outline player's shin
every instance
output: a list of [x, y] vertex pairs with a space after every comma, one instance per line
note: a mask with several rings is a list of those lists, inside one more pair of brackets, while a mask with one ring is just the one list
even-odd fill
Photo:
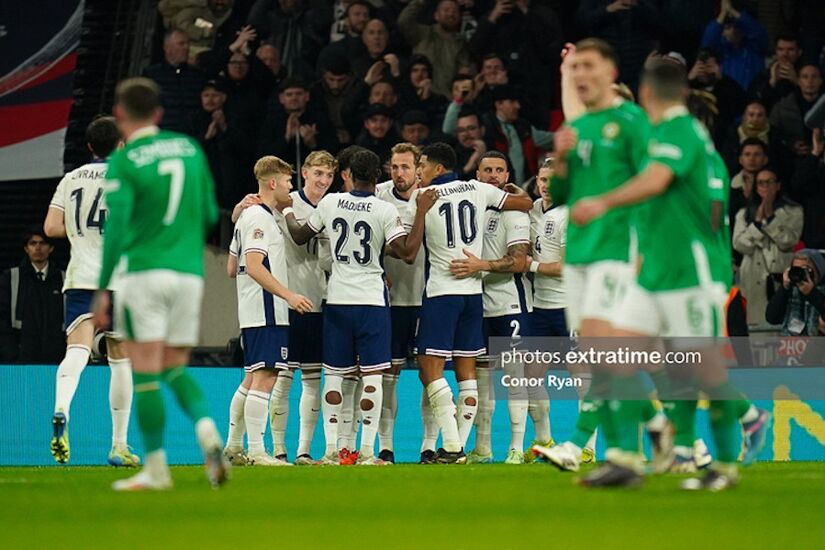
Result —
[[133, 394], [133, 383], [131, 369], [131, 363], [129, 359], [113, 359], [109, 358], [111, 376], [109, 390], [109, 400], [112, 418], [112, 439], [113, 447], [123, 446], [127, 445], [127, 434]]
[[324, 422], [324, 430], [326, 445], [326, 455], [331, 456], [337, 454], [338, 449], [337, 445], [341, 420], [342, 404], [343, 399], [342, 392], [343, 377], [339, 374], [333, 373], [325, 370], [322, 407]]
[[475, 425], [476, 425], [475, 453], [479, 455], [492, 455], [491, 442], [492, 420], [495, 408], [495, 396], [492, 386], [492, 369], [486, 366], [477, 369], [477, 378], [479, 398], [479, 403]]
[[456, 416], [460, 442], [462, 448], [465, 447], [475, 420], [478, 407], [478, 385], [474, 378], [469, 380], [463, 380], [458, 382], [458, 403]]
[[442, 432], [443, 448], [449, 452], [459, 452], [462, 448], [462, 443], [460, 438], [455, 416], [456, 412], [456, 407], [453, 401], [453, 396], [449, 385], [443, 377], [434, 380], [427, 387], [427, 391], [434, 416]]
[[184, 365], [180, 365], [164, 370], [162, 375], [163, 381], [167, 384], [174, 394], [179, 404], [193, 422], [197, 423], [201, 418], [208, 417], [208, 408], [206, 399], [204, 393], [191, 374]]
[[357, 437], [357, 418], [358, 412], [355, 406], [355, 397], [358, 390], [358, 386], [359, 380], [356, 374], [344, 375], [341, 388], [342, 398], [342, 405], [338, 430], [338, 436], [337, 449], [344, 449], [353, 450], [355, 438]]
[[399, 378], [399, 374], [395, 374], [388, 372], [383, 374], [382, 382], [383, 386], [383, 402], [378, 434], [379, 438], [379, 449], [393, 451], [393, 436], [394, 426], [397, 410], [397, 401], [396, 388]]
[[165, 410], [161, 388], [161, 382], [159, 373], [143, 373], [135, 372], [133, 375], [135, 394], [136, 414], [146, 453], [146, 469], [150, 475], [158, 477], [166, 475], [167, 469], [165, 455], [162, 448], [165, 423]]
[[246, 431], [245, 414], [245, 405], [249, 391], [243, 385], [239, 385], [234, 394], [230, 403], [229, 416], [229, 425], [227, 446], [235, 450], [242, 450], [243, 446], [243, 439]]
[[317, 368], [313, 370], [304, 368], [301, 372], [301, 381], [302, 391], [299, 406], [300, 423], [299, 432], [299, 440], [297, 454], [298, 457], [310, 454], [313, 437], [321, 407], [321, 371]]
[[381, 372], [366, 374], [362, 377], [363, 387], [359, 401], [359, 408], [362, 418], [362, 429], [360, 453], [360, 458], [368, 458], [374, 455], [374, 448], [375, 440], [378, 430], [382, 410], [384, 390], [383, 389], [383, 376]]
[[66, 354], [57, 369], [56, 382], [55, 413], [59, 412], [63, 412], [68, 420], [70, 406], [78, 385], [80, 377], [90, 357], [90, 350], [87, 346], [75, 344], [67, 347]]
[[[526, 422], [528, 410], [528, 397], [526, 389], [519, 386], [508, 388], [508, 411], [510, 420], [511, 432], [511, 440], [509, 449], [513, 449], [523, 452], [524, 436], [526, 429]], [[509, 363], [505, 365], [505, 373], [509, 375], [511, 380], [524, 380], [524, 369], [522, 364], [518, 363]]]
[[273, 441], [273, 456], [278, 457], [282, 457], [286, 455], [285, 434], [288, 419], [289, 407], [289, 397], [294, 374], [288, 370], [280, 370], [277, 375], [277, 378], [272, 390], [270, 402], [269, 415], [270, 424]]
[[420, 404], [423, 428], [423, 434], [420, 452], [428, 451], [435, 451], [439, 431], [439, 427], [434, 415], [426, 388], [422, 388], [421, 402]]

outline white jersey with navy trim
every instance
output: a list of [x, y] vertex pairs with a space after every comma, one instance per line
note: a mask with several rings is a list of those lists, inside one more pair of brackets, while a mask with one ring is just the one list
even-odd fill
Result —
[[63, 291], [75, 289], [96, 290], [98, 286], [102, 260], [102, 237], [106, 215], [106, 209], [103, 188], [108, 164], [102, 160], [84, 165], [66, 174], [59, 183], [49, 206], [63, 211], [66, 233], [71, 245], [71, 257], [66, 272]]
[[[424, 274], [425, 254], [422, 247], [412, 265], [406, 263], [402, 260], [391, 257], [385, 257], [384, 266], [387, 276], [391, 284], [390, 291], [390, 305], [395, 306], [421, 306], [424, 287]], [[409, 207], [409, 201], [401, 197], [397, 192], [392, 181], [380, 183], [376, 187], [376, 196], [395, 206], [403, 220], [406, 216], [406, 212]]]
[[[290, 236], [283, 217], [280, 216], [282, 230], [285, 234], [286, 252], [286, 260], [290, 275], [289, 280], [289, 289], [308, 298], [313, 304], [312, 312], [320, 312], [322, 303], [326, 296], [327, 286], [326, 276], [320, 265], [319, 257], [329, 245], [325, 234], [319, 233], [303, 245], [297, 245]], [[293, 191], [290, 195], [293, 201], [293, 209], [296, 220], [301, 223], [305, 223], [316, 207], [309, 201], [303, 191]]]
[[280, 213], [273, 213], [266, 205], [256, 205], [244, 210], [235, 226], [233, 239], [230, 245], [230, 254], [237, 257], [238, 269], [236, 279], [238, 302], [238, 315], [240, 328], [247, 328], [278, 325], [283, 326], [288, 325], [288, 306], [286, 301], [263, 289], [247, 272], [246, 253], [257, 252], [264, 255], [263, 264], [278, 281], [285, 286], [289, 285], [284, 235], [275, 217]]
[[[466, 258], [462, 250], [466, 249], [481, 258], [483, 249], [484, 213], [488, 207], [500, 209], [508, 196], [506, 192], [494, 186], [474, 180], [465, 181], [455, 180], [455, 174], [451, 173], [437, 178], [430, 184], [439, 190], [439, 199], [427, 213], [425, 219], [425, 287], [427, 297], [481, 294], [482, 290], [481, 275], [458, 280], [450, 272], [450, 262], [455, 259]], [[416, 190], [411, 197], [405, 217], [405, 226], [411, 227], [415, 217], [417, 193], [421, 190]]]
[[[531, 220], [531, 238], [533, 245], [533, 259], [541, 263], [555, 263], [563, 260], [566, 243], [566, 238], [568, 219], [568, 208], [564, 206], [551, 206], [548, 210], [544, 210], [542, 200], [538, 199], [529, 213]], [[547, 276], [536, 273], [533, 284], [534, 292], [534, 306], [544, 309], [554, 309], [565, 308], [567, 304], [564, 282], [562, 276]]]
[[327, 290], [327, 303], [339, 305], [361, 305], [382, 306], [387, 305], [386, 287], [383, 276], [384, 270], [382, 265], [384, 248], [387, 243], [406, 234], [397, 209], [392, 205], [378, 198], [372, 193], [355, 190], [348, 193], [336, 193], [325, 196], [307, 220], [307, 225], [317, 232], [325, 231], [332, 251], [332, 269]]
[[[532, 291], [529, 280], [521, 274], [486, 272], [483, 279], [483, 297], [484, 317], [494, 317], [532, 312]], [[483, 245], [483, 260], [495, 260], [505, 256], [510, 246], [521, 244], [530, 244], [530, 221], [527, 213], [514, 211], [503, 212], [489, 209], [485, 213], [485, 221]]]

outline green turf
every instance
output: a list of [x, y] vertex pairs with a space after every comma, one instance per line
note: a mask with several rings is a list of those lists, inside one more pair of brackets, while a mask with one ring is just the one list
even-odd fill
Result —
[[115, 494], [108, 485], [125, 474], [110, 468], [0, 468], [0, 548], [51, 547], [55, 548], [142, 547], [333, 548], [582, 548], [767, 548], [788, 545], [798, 548], [822, 547], [825, 536], [825, 463], [781, 463], [757, 465], [745, 470], [741, 486], [725, 494], [687, 493], [677, 490], [678, 477], [650, 477], [641, 490], [588, 491], [573, 485], [574, 475], [560, 473], [545, 465], [433, 466], [401, 465], [382, 468], [348, 467], [236, 468], [232, 482], [221, 490], [210, 490], [199, 467], [173, 468], [176, 487], [172, 492]]

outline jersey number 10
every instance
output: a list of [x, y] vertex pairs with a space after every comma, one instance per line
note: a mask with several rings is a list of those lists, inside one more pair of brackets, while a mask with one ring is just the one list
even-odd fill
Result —
[[[477, 234], [476, 213], [476, 208], [474, 204], [467, 200], [461, 200], [457, 206], [459, 233], [461, 240], [464, 244], [469, 245], [474, 242]], [[454, 205], [448, 202], [443, 204], [439, 208], [439, 215], [445, 218], [447, 242], [448, 248], [455, 248], [454, 211]]]

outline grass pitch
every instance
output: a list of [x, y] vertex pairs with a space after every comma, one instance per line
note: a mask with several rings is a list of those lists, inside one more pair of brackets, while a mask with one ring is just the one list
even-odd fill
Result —
[[764, 463], [746, 469], [739, 487], [723, 494], [691, 493], [677, 490], [679, 476], [650, 477], [642, 489], [593, 491], [574, 486], [575, 475], [563, 474], [546, 465], [431, 466], [403, 465], [382, 468], [348, 467], [236, 468], [232, 482], [221, 490], [210, 490], [200, 467], [173, 467], [176, 488], [171, 492], [118, 494], [108, 489], [111, 482], [130, 472], [100, 467], [0, 468], [1, 546], [7, 548], [146, 548], [213, 548], [233, 546], [243, 548], [545, 548], [768, 548], [788, 545], [797, 548], [821, 547], [825, 536], [825, 463]]

